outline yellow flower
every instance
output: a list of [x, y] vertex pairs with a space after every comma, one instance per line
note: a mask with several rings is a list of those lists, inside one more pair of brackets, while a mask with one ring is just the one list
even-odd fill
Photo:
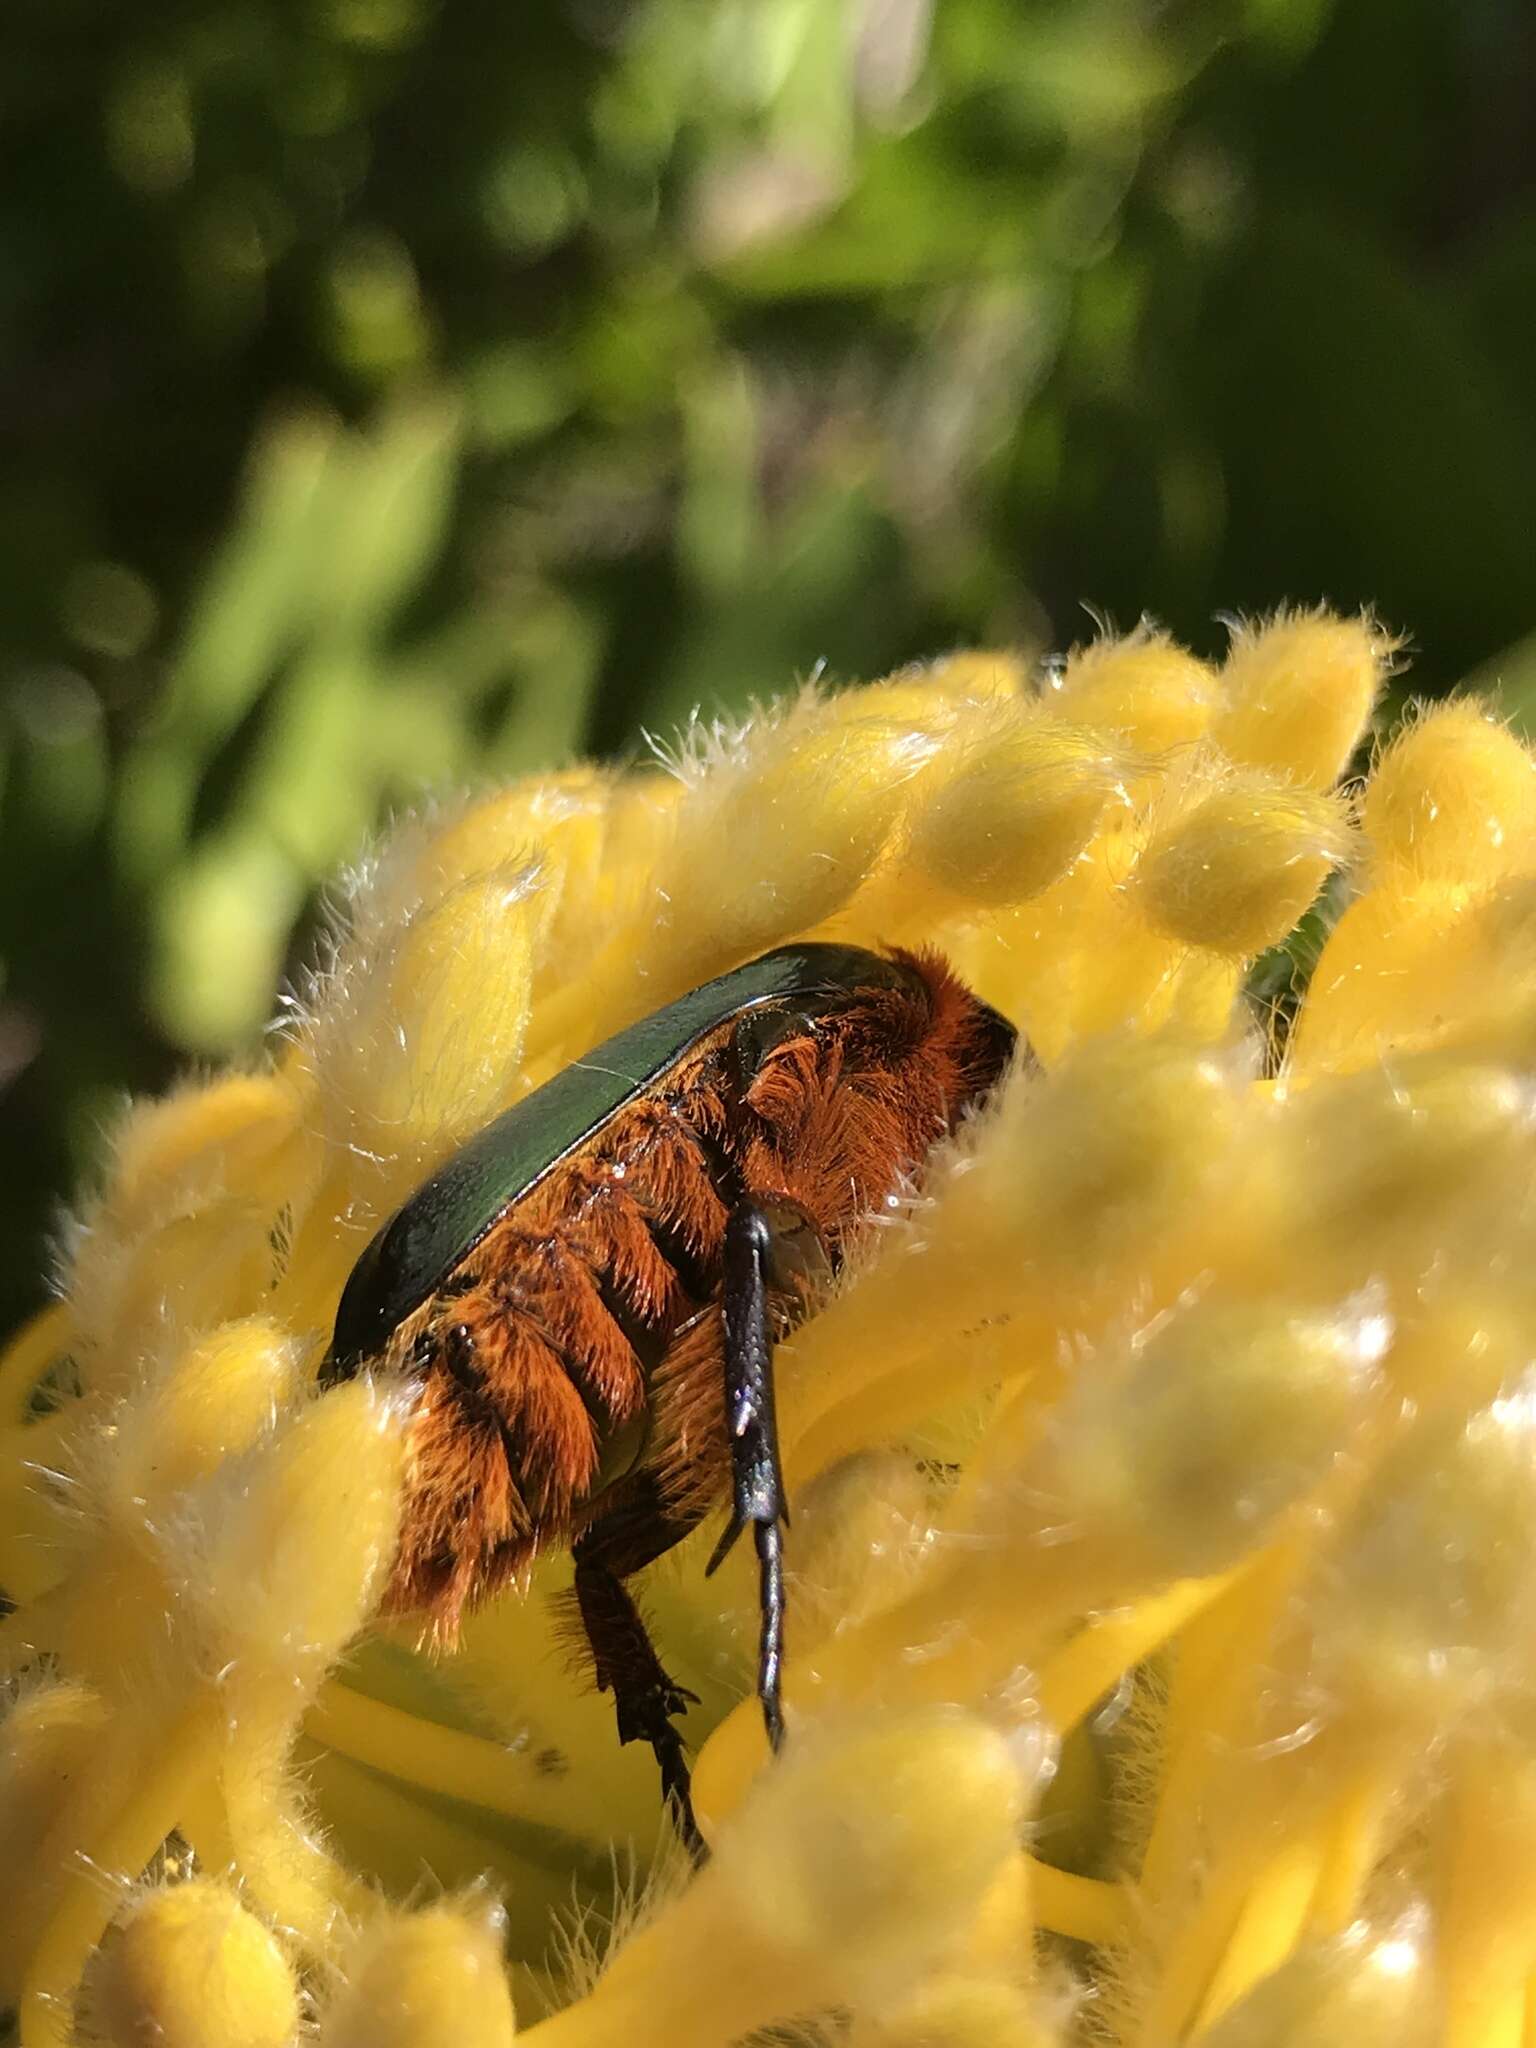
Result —
[[[1011, 657], [970, 656], [693, 737], [666, 770], [546, 776], [402, 828], [358, 870], [344, 927], [275, 1060], [137, 1109], [71, 1246], [65, 1292], [0, 1367], [0, 1579], [15, 1605], [0, 1627], [12, 1698], [0, 1737], [0, 2000], [18, 2007], [23, 2048], [162, 2040], [178, 2048], [496, 2048], [527, 2032], [544, 2048], [719, 2046], [774, 2024], [823, 2022], [861, 2048], [1397, 2042], [1507, 2048], [1536, 2044], [1536, 1204], [1536, 766], [1485, 705], [1456, 701], [1408, 719], [1360, 787], [1341, 791], [1394, 649], [1373, 624], [1316, 613], [1242, 629], [1218, 671], [1147, 630], [1082, 651], [1039, 687]], [[785, 1753], [770, 1765], [749, 1687], [755, 1585], [744, 1560], [706, 1581], [707, 1528], [646, 1581], [657, 1637], [700, 1703], [685, 1720], [709, 1862], [688, 1872], [662, 1815], [651, 1757], [615, 1742], [610, 1707], [566, 1668], [556, 1610], [570, 1560], [554, 1554], [435, 1657], [376, 1612], [398, 1529], [409, 1394], [365, 1378], [317, 1396], [311, 1383], [346, 1274], [371, 1231], [455, 1145], [614, 1029], [765, 948], [809, 933], [862, 944], [933, 944], [1034, 1046], [778, 1358], [780, 1424], [793, 1501]], [[1253, 958], [1290, 939], [1290, 986], [1266, 1008]]]

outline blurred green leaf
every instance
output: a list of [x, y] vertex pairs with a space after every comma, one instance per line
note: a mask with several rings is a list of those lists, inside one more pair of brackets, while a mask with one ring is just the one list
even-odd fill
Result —
[[[1427, 293], [1403, 264], [1346, 221], [1273, 210], [1259, 225], [1223, 312], [1225, 360], [1213, 396], [1227, 458], [1245, 461], [1274, 496], [1304, 497], [1319, 541], [1314, 581], [1328, 588], [1324, 548], [1348, 533], [1366, 595], [1401, 590], [1399, 623], [1414, 623], [1413, 588], [1440, 589], [1467, 623], [1511, 618], [1511, 606], [1524, 608], [1536, 510], [1536, 479], [1524, 459], [1519, 418], [1527, 396], [1504, 382], [1454, 295]], [[1455, 593], [1445, 588], [1454, 565]]]
[[1464, 684], [1466, 691], [1489, 696], [1512, 722], [1516, 731], [1527, 741], [1536, 741], [1536, 632], [1532, 632], [1468, 675]]
[[291, 927], [305, 900], [305, 875], [260, 830], [228, 833], [201, 845], [177, 871], [157, 900], [154, 930], [155, 946], [147, 991], [160, 1026], [191, 1051], [216, 1055], [232, 1043], [247, 1041], [271, 1008], [272, 990], [280, 974]]

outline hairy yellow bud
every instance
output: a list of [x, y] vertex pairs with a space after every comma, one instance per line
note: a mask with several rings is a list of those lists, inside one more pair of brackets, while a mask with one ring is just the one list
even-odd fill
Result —
[[821, 1979], [819, 2002], [845, 1998], [856, 2002], [916, 1974], [965, 1935], [995, 1879], [1016, 1849], [1029, 1782], [1008, 1742], [970, 1714], [944, 1709], [879, 1720], [811, 1742], [777, 1786], [765, 1781], [717, 1846], [718, 1884], [727, 1913], [752, 1916], [765, 1948], [798, 1965], [802, 1985]]
[[108, 1442], [99, 1446], [91, 1461], [99, 1471], [100, 1496], [118, 1531], [134, 1535], [163, 1518], [174, 1496], [255, 1444], [297, 1397], [303, 1347], [270, 1317], [252, 1317], [218, 1326], [172, 1357], [160, 1375], [119, 1406]]
[[1289, 1062], [1294, 1071], [1361, 1066], [1377, 1059], [1389, 1046], [1414, 1047], [1442, 1041], [1466, 1013], [1487, 997], [1480, 971], [1491, 964], [1472, 924], [1466, 891], [1440, 882], [1405, 884], [1394, 877], [1348, 906], [1327, 941], [1312, 974], [1307, 1001], [1291, 1038]]
[[1349, 1439], [1386, 1338], [1376, 1317], [1310, 1315], [1281, 1300], [1199, 1305], [1172, 1317], [1135, 1346], [1122, 1368], [1084, 1376], [1046, 1425], [1038, 1450], [1015, 1476], [994, 1482], [1010, 1522], [1024, 1516], [1041, 1544], [1102, 1548], [1100, 1601], [1146, 1583], [1215, 1573], [1266, 1536], [1276, 1516], [1314, 1492]]
[[328, 1015], [325, 1047], [326, 1101], [334, 1110], [338, 1136], [377, 1155], [403, 1154], [413, 1168], [427, 1149], [438, 1154], [507, 1104], [528, 1019], [530, 965], [543, 908], [537, 863], [468, 879], [422, 909], [363, 961], [344, 959], [339, 976], [344, 1003]]
[[140, 1893], [106, 1945], [86, 1987], [93, 2029], [110, 2048], [278, 2048], [292, 2048], [301, 2009], [295, 1977], [276, 1938], [228, 1890], [214, 1882], [195, 1880]]
[[1157, 822], [1136, 870], [1142, 908], [1152, 923], [1177, 939], [1221, 953], [1249, 957], [1282, 940], [1312, 903], [1331, 869], [1345, 857], [1349, 843], [1344, 812], [1333, 800], [1253, 774], [1237, 776]]
[[1376, 703], [1395, 643], [1366, 619], [1345, 619], [1321, 612], [1280, 616], [1271, 623], [1237, 629], [1222, 673], [1223, 703], [1211, 727], [1212, 738], [1235, 763], [1268, 770], [1306, 787], [1325, 789], [1339, 778], [1360, 740]]
[[863, 712], [856, 697], [815, 705], [788, 721], [754, 762], [752, 775], [718, 769], [701, 784], [699, 816], [657, 867], [656, 900], [667, 920], [672, 981], [684, 986], [732, 960], [749, 956], [827, 918], [846, 903], [882, 854], [902, 813], [905, 789], [933, 757], [939, 741], [911, 724]]
[[1345, 1529], [1317, 1595], [1313, 1676], [1323, 1692], [1379, 1717], [1380, 1726], [1400, 1725], [1406, 1715], [1427, 1734], [1440, 1731], [1473, 1706], [1487, 1706], [1512, 1686], [1528, 1683], [1536, 1631], [1536, 1382], [1529, 1376], [1468, 1420], [1429, 1418], [1413, 1428], [1382, 1466], [1354, 1521]]
[[[1413, 1273], [1435, 1244], [1471, 1247], [1527, 1181], [1534, 1102], [1525, 1076], [1503, 1066], [1431, 1053], [1302, 1090], [1291, 1114], [1282, 1120], [1274, 1156], [1289, 1211], [1272, 1251], [1294, 1259], [1333, 1286], [1362, 1286], [1384, 1274]], [[1371, 1216], [1369, 1239], [1362, 1243], [1357, 1220]]]
[[383, 1914], [349, 1950], [341, 1965], [344, 1982], [322, 2015], [317, 2048], [509, 2048], [517, 2029], [502, 1956], [500, 1915], [485, 1908], [439, 1904], [416, 1911]]
[[956, 698], [1013, 698], [1022, 695], [1029, 685], [1030, 667], [1021, 655], [1002, 650], [962, 650], [939, 658], [922, 671], [921, 680], [928, 688]]
[[252, 1179], [275, 1166], [275, 1157], [293, 1135], [302, 1102], [293, 1081], [279, 1074], [231, 1074], [204, 1085], [183, 1087], [161, 1101], [141, 1103], [124, 1119], [114, 1138], [114, 1170], [103, 1204], [114, 1228], [131, 1232], [179, 1211], [197, 1207], [235, 1187], [247, 1190]]
[[[362, 1378], [341, 1386], [297, 1414], [247, 1460], [218, 1474], [196, 1501], [204, 1523], [185, 1556], [187, 1598], [200, 1614], [211, 1647], [241, 1675], [281, 1674], [289, 1688], [316, 1683], [370, 1610], [394, 1551], [404, 1459], [405, 1401]], [[176, 1531], [166, 1541], [173, 1557], [181, 1554]]]
[[92, 1392], [112, 1393], [130, 1386], [142, 1357], [163, 1351], [167, 1306], [183, 1329], [204, 1326], [265, 1307], [273, 1278], [273, 1229], [283, 1208], [303, 1202], [319, 1170], [321, 1143], [305, 1120], [310, 1112], [304, 1075], [288, 1072], [266, 1075], [230, 1075], [133, 1109], [114, 1136], [115, 1174], [70, 1249], [70, 1351]]
[[1364, 826], [1382, 866], [1416, 879], [1480, 887], [1530, 864], [1536, 821], [1536, 760], [1487, 709], [1465, 699], [1434, 707], [1409, 725], [1387, 746], [1365, 790]]
[[547, 777], [533, 777], [464, 805], [413, 835], [407, 834], [386, 860], [379, 896], [369, 906], [380, 923], [410, 914], [423, 902], [441, 901], [465, 882], [518, 871], [535, 859], [559, 872], [572, 864], [584, 867], [597, 860], [616, 777], [599, 768], [585, 764]]
[[722, 2047], [754, 2029], [848, 2005], [898, 2001], [937, 1961], [956, 1950], [1016, 1847], [1029, 1783], [1008, 1743], [974, 1716], [954, 1709], [932, 1708], [872, 1717], [801, 1739], [757, 1786], [717, 1843], [714, 1858], [667, 1916], [623, 1947], [591, 1996], [545, 2026], [546, 2048], [574, 2048], [623, 2038], [637, 2024], [657, 2041]]
[[972, 746], [915, 813], [908, 854], [921, 874], [957, 898], [985, 904], [1017, 902], [1039, 893], [1064, 874], [1094, 833], [1119, 783], [1118, 763], [1099, 734], [1016, 714], [1009, 731]]
[[1145, 756], [1158, 757], [1198, 740], [1208, 728], [1220, 696], [1214, 671], [1163, 634], [1144, 628], [1124, 639], [1105, 638], [1072, 652], [1060, 676], [1045, 690], [1045, 704], [1060, 717], [1085, 726], [1104, 728], [1121, 736], [1126, 744]]
[[[1244, 1076], [1240, 1062], [1165, 1040], [1142, 1041], [1125, 1034], [1083, 1043], [1037, 1087], [1022, 1086], [1000, 1105], [1000, 1120], [1013, 1124], [1011, 1147], [1000, 1136], [991, 1157], [1000, 1173], [1007, 1158], [1032, 1256], [1049, 1258], [1069, 1283], [1123, 1257], [1125, 1249], [1176, 1229], [1208, 1200], [1216, 1176], [1223, 1172]], [[956, 1197], [965, 1208], [984, 1196], [984, 1190], [961, 1187]]]

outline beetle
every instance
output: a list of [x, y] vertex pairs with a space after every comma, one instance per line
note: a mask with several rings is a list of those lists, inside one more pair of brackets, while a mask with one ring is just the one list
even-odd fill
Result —
[[998, 1080], [1016, 1047], [1014, 1027], [967, 989], [938, 955], [810, 942], [780, 948], [696, 988], [598, 1046], [494, 1120], [436, 1171], [372, 1238], [346, 1281], [320, 1377], [328, 1385], [368, 1367], [417, 1382], [402, 1533], [384, 1607], [418, 1615], [438, 1644], [452, 1643], [464, 1611], [522, 1573], [542, 1548], [570, 1546], [576, 1606], [600, 1690], [613, 1694], [620, 1742], [648, 1741], [680, 1833], [700, 1853], [678, 1717], [692, 1698], [665, 1671], [626, 1583], [729, 1499], [731, 1513], [706, 1570], [713, 1572], [749, 1527], [758, 1553], [760, 1623], [757, 1688], [770, 1745], [780, 1747], [786, 1505], [774, 1416], [773, 1343], [814, 1310], [856, 1233]]

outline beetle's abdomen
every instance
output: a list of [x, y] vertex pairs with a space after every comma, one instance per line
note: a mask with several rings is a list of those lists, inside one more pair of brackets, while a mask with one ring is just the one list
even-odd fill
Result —
[[645, 1449], [650, 1379], [680, 1326], [715, 1292], [727, 1210], [716, 1185], [720, 1161], [706, 1134], [721, 1108], [703, 1057], [665, 1095], [639, 1104], [505, 1213], [396, 1333], [383, 1362], [421, 1377], [403, 1533], [385, 1605], [397, 1611], [425, 1610], [439, 1636], [452, 1637], [464, 1606], [527, 1566], [538, 1549], [568, 1536], [591, 1500], [615, 1482]]

